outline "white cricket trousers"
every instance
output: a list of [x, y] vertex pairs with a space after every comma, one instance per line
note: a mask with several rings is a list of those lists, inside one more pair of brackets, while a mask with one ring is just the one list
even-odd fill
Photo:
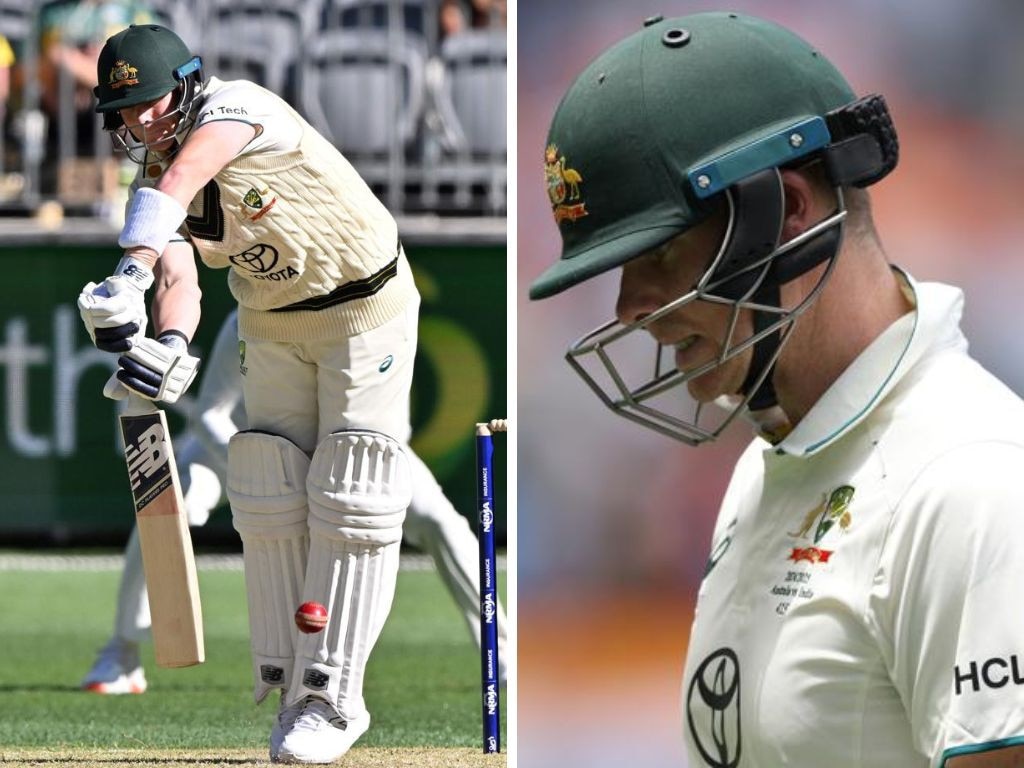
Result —
[[240, 336], [241, 368], [243, 375], [243, 394], [249, 429], [265, 431], [285, 437], [309, 454], [328, 435], [339, 430], [356, 428], [379, 431], [405, 444], [410, 436], [410, 393], [416, 347], [419, 300], [418, 296], [406, 310], [382, 326], [352, 337], [308, 342], [273, 342]]

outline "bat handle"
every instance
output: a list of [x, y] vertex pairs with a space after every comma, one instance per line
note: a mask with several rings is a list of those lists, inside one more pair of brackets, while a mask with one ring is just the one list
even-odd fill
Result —
[[142, 415], [154, 412], [158, 409], [154, 401], [149, 400], [129, 390], [124, 410], [122, 414], [127, 416]]

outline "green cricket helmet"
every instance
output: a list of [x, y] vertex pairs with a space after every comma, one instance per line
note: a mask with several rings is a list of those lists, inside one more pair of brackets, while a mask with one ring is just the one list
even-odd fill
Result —
[[[886, 175], [896, 164], [899, 149], [884, 100], [878, 95], [858, 100], [846, 80], [825, 57], [792, 32], [764, 20], [734, 13], [714, 12], [673, 19], [648, 18], [643, 29], [605, 51], [575, 80], [556, 110], [544, 151], [545, 184], [562, 240], [562, 257], [531, 284], [530, 298], [542, 299], [621, 265], [687, 231], [725, 206], [729, 220], [722, 246], [693, 291], [635, 324], [609, 323], [573, 345], [568, 359], [606, 404], [623, 415], [692, 444], [715, 438], [725, 424], [711, 432], [650, 407], [650, 398], [702, 374], [752, 346], [754, 358], [737, 407], [730, 406], [727, 423], [745, 407], [761, 410], [775, 405], [770, 373], [784, 338], [821, 287], [796, 309], [782, 310], [778, 287], [828, 260], [830, 268], [839, 248], [845, 215], [841, 187], [869, 185]], [[609, 362], [608, 346], [698, 298], [754, 311], [755, 334], [746, 340], [725, 339], [723, 357], [694, 371], [671, 371], [658, 354], [654, 375], [634, 386]], [[790, 243], [780, 243], [785, 205], [780, 170], [820, 160], [840, 202], [836, 213]], [[598, 358], [607, 375], [602, 385], [579, 362], [588, 354]]]
[[161, 119], [176, 120], [175, 136], [179, 144], [193, 126], [201, 96], [203, 80], [201, 58], [193, 55], [187, 46], [173, 31], [155, 24], [132, 25], [109, 38], [100, 53], [97, 66], [98, 84], [94, 90], [97, 101], [96, 111], [104, 115], [104, 129], [114, 132], [115, 142], [120, 144], [136, 162], [144, 162], [145, 150], [153, 149], [137, 138], [140, 134], [131, 130], [138, 126], [125, 126], [118, 111], [158, 99], [173, 91], [179, 91], [173, 112]]

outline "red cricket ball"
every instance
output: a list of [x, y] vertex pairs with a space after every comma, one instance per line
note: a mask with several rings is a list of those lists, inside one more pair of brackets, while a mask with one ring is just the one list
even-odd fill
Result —
[[328, 614], [326, 608], [320, 603], [313, 601], [308, 601], [300, 605], [295, 614], [295, 622], [300, 631], [310, 634], [321, 632], [326, 627], [328, 620]]

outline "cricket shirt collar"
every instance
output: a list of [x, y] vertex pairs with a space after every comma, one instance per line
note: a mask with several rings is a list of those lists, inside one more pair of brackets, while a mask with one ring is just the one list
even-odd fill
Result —
[[950, 346], [966, 348], [967, 343], [959, 327], [964, 295], [960, 289], [939, 283], [918, 283], [902, 270], [894, 269], [915, 309], [899, 318], [868, 346], [839, 377], [784, 440], [770, 449], [794, 456], [810, 456], [830, 445], [867, 418], [884, 398], [921, 359], [934, 350]]

